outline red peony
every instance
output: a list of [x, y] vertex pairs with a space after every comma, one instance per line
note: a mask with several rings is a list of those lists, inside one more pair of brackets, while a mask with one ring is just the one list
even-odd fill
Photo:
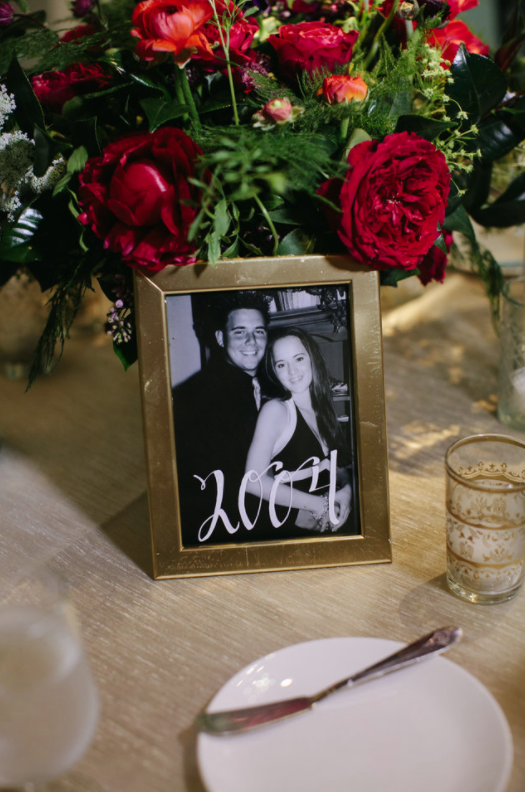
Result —
[[170, 264], [194, 263], [195, 248], [187, 239], [188, 230], [195, 217], [201, 193], [187, 180], [195, 175], [196, 158], [203, 152], [182, 130], [164, 126], [153, 133], [138, 133], [110, 143], [100, 156], [89, 159], [80, 177], [79, 198], [83, 212], [79, 217], [80, 222], [90, 227], [98, 237], [104, 241], [104, 248], [117, 253], [132, 266], [142, 266], [153, 271], [159, 270]]
[[330, 75], [324, 79], [322, 87], [318, 93], [322, 92], [325, 99], [329, 104], [335, 104], [353, 101], [353, 100], [362, 101], [366, 98], [368, 91], [368, 86], [361, 76], [352, 77], [347, 75]]
[[285, 26], [280, 27], [277, 35], [269, 35], [268, 42], [276, 49], [281, 75], [292, 81], [296, 81], [298, 73], [305, 72], [311, 74], [317, 70], [335, 71], [337, 67], [349, 62], [352, 58], [353, 46], [358, 36], [358, 32], [353, 30], [347, 33], [332, 24], [319, 22], [304, 22]]
[[202, 27], [213, 17], [213, 9], [208, 0], [144, 0], [135, 7], [132, 16], [133, 29], [132, 34], [140, 39], [136, 46], [136, 53], [142, 60], [153, 61], [161, 54], [171, 53], [176, 63], [182, 67], [195, 54], [204, 59], [210, 59], [214, 57]]
[[98, 64], [73, 63], [62, 71], [55, 71], [45, 72], [32, 78], [33, 89], [40, 103], [45, 107], [54, 112], [60, 113], [64, 104], [75, 96], [84, 95], [102, 89], [110, 83], [110, 79]]
[[359, 261], [377, 269], [399, 268], [409, 270], [418, 267], [434, 243], [439, 233], [438, 225], [444, 222], [446, 204], [450, 187], [450, 175], [444, 155], [430, 142], [413, 133], [402, 132], [388, 135], [383, 141], [374, 140], [362, 142], [351, 149], [348, 158], [349, 167], [344, 181], [332, 179], [322, 185], [319, 193], [341, 207], [342, 214], [331, 213], [328, 218], [351, 254]]
[[[434, 280], [442, 283], [445, 276], [445, 271], [448, 255], [435, 245], [434, 245], [427, 254], [419, 265], [419, 279], [423, 285], [427, 285], [430, 281]], [[448, 253], [452, 245], [453, 235], [449, 230], [443, 231], [445, 245]]]
[[477, 53], [483, 55], [488, 55], [490, 51], [490, 47], [486, 45], [471, 32], [466, 24], [459, 20], [454, 20], [441, 29], [434, 29], [429, 32], [427, 40], [429, 44], [442, 50], [442, 55], [443, 59], [452, 63], [456, 55], [461, 43], [465, 43], [467, 50], [472, 53]]

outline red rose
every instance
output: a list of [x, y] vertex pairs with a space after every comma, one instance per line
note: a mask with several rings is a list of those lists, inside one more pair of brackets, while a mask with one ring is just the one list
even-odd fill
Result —
[[[330, 180], [321, 186], [319, 193], [341, 207], [343, 213], [337, 215], [336, 230], [351, 254], [359, 261], [377, 269], [399, 268], [409, 270], [417, 267], [433, 245], [439, 233], [438, 226], [443, 222], [450, 185], [450, 175], [444, 155], [430, 142], [413, 133], [402, 132], [388, 135], [383, 141], [365, 141], [352, 148], [348, 157], [349, 168], [342, 186], [340, 180]], [[330, 218], [333, 224], [336, 213], [332, 212]]]
[[[448, 255], [439, 248], [434, 245], [427, 254], [418, 266], [419, 272], [419, 279], [423, 285], [427, 285], [430, 281], [434, 280], [442, 283], [444, 279]], [[443, 231], [445, 245], [448, 253], [452, 245], [453, 235], [449, 230]]]
[[284, 25], [279, 28], [278, 35], [269, 35], [268, 42], [276, 49], [281, 75], [294, 82], [301, 71], [310, 74], [317, 70], [335, 71], [337, 67], [349, 62], [352, 58], [353, 46], [358, 36], [358, 32], [353, 30], [347, 33], [332, 24], [319, 22], [303, 22], [298, 24]]
[[73, 63], [62, 71], [53, 71], [45, 72], [32, 78], [33, 89], [40, 103], [54, 112], [60, 113], [65, 103], [76, 96], [94, 92], [105, 87], [110, 83], [110, 79], [98, 64]]
[[431, 30], [428, 35], [427, 40], [430, 45], [441, 49], [443, 59], [452, 63], [456, 55], [461, 43], [465, 43], [467, 50], [472, 53], [477, 53], [483, 55], [488, 55], [490, 51], [490, 47], [486, 45], [471, 32], [466, 24], [459, 20], [454, 20], [442, 28]]
[[330, 75], [324, 79], [322, 87], [318, 92], [323, 94], [326, 101], [330, 104], [335, 104], [353, 101], [353, 100], [362, 101], [366, 98], [369, 88], [361, 76], [352, 77], [348, 75]]
[[194, 262], [195, 247], [187, 240], [188, 230], [195, 217], [201, 194], [187, 179], [194, 176], [196, 159], [203, 152], [182, 130], [164, 126], [153, 133], [138, 133], [110, 143], [100, 156], [89, 159], [80, 177], [79, 200], [83, 212], [79, 217], [80, 222], [91, 227], [95, 234], [104, 241], [104, 248], [116, 252], [132, 266], [143, 266], [153, 271], [162, 269], [169, 264], [185, 264]]
[[[241, 20], [234, 23], [231, 27], [229, 33], [229, 45], [230, 61], [236, 64], [242, 64], [248, 61], [247, 53], [250, 49], [255, 35], [259, 31], [259, 26], [254, 22], [250, 20]], [[227, 59], [222, 46], [220, 37], [219, 30], [215, 24], [209, 23], [202, 29], [210, 45], [213, 48], [214, 60], [206, 63], [208, 68], [218, 69], [225, 68]], [[226, 38], [226, 34], [223, 31], [223, 37]]]
[[60, 41], [70, 43], [88, 36], [96, 34], [99, 30], [94, 24], [81, 24], [67, 31], [60, 37]]
[[208, 0], [144, 0], [135, 7], [132, 16], [133, 29], [130, 33], [140, 39], [136, 46], [136, 54], [145, 61], [154, 61], [159, 54], [171, 53], [176, 63], [182, 67], [195, 54], [204, 59], [211, 59], [213, 54], [202, 28], [213, 17], [213, 9]]

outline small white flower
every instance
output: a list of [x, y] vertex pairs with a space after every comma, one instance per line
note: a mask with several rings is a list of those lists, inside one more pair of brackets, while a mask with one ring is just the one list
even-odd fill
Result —
[[16, 104], [14, 99], [14, 95], [8, 93], [7, 89], [4, 85], [0, 85], [0, 130], [3, 128], [9, 115], [16, 109]]

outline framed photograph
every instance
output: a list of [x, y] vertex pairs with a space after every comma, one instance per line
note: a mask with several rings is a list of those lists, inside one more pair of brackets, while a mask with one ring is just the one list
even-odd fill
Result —
[[154, 573], [156, 579], [164, 578], [298, 569], [391, 561], [387, 453], [378, 274], [342, 256], [225, 260], [214, 266], [169, 267], [151, 276], [136, 272], [135, 283], [140, 371]]

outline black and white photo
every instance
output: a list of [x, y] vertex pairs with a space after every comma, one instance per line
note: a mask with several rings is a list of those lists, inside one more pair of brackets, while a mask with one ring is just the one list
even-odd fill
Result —
[[346, 287], [329, 285], [313, 288], [259, 289], [166, 296], [182, 540], [183, 547], [229, 543], [281, 541], [320, 535], [356, 535], [360, 532], [352, 386], [349, 368], [349, 295]]

